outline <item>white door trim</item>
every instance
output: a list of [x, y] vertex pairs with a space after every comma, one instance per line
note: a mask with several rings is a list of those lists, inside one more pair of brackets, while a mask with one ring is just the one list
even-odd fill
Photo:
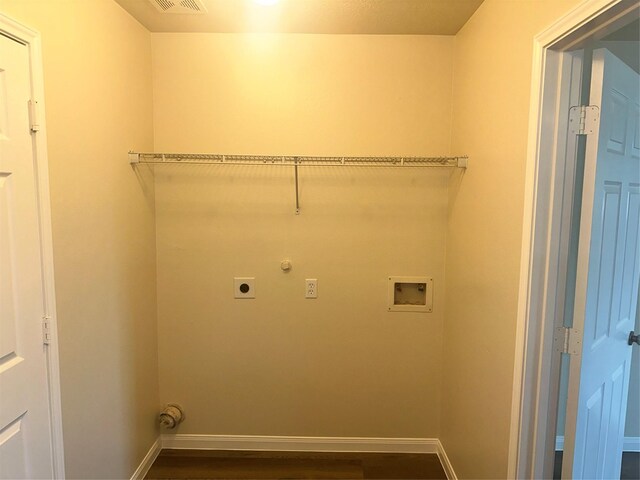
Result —
[[546, 413], [556, 408], [557, 398], [553, 398], [552, 362], [554, 318], [557, 305], [565, 299], [556, 297], [556, 291], [563, 268], [560, 256], [564, 239], [562, 233], [568, 226], [563, 219], [563, 195], [572, 195], [566, 189], [565, 173], [566, 147], [561, 144], [563, 120], [566, 125], [566, 112], [559, 111], [559, 103], [570, 79], [563, 75], [563, 67], [569, 59], [566, 49], [575, 48], [587, 39], [603, 35], [610, 30], [626, 15], [638, 13], [638, 3], [621, 0], [586, 0], [534, 38], [524, 205], [520, 279], [516, 335], [508, 466], [508, 478], [543, 478], [545, 451], [549, 451], [547, 444], [555, 438], [555, 425], [548, 421]]
[[47, 363], [50, 415], [51, 419], [53, 471], [56, 479], [65, 479], [59, 364], [55, 294], [49, 182], [46, 131], [44, 108], [44, 82], [43, 78], [41, 40], [39, 33], [0, 13], [0, 31], [25, 44], [29, 50], [29, 58], [31, 73], [32, 98], [38, 102], [38, 115], [39, 131], [32, 135], [37, 179], [38, 201], [43, 270], [44, 314], [49, 317], [49, 324], [51, 335], [50, 342], [47, 348]]

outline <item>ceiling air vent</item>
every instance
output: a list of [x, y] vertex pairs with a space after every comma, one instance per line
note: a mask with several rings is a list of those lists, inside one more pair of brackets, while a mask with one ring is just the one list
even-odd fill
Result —
[[202, 0], [148, 0], [160, 13], [175, 14], [203, 14], [207, 12]]

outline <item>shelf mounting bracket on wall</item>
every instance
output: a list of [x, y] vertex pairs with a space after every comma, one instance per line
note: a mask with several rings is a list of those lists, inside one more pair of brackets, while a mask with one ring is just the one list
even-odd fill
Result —
[[295, 214], [298, 215], [300, 214], [299, 193], [298, 169], [298, 160], [296, 157], [294, 165], [295, 187], [295, 203], [296, 205]]
[[203, 154], [140, 152], [129, 151], [128, 155], [129, 163], [134, 167], [142, 164], [153, 165], [181, 164], [200, 165], [237, 165], [294, 166], [296, 215], [300, 214], [299, 189], [299, 167], [327, 167], [331, 166], [406, 168], [455, 168], [466, 169], [468, 165], [468, 156], [410, 157], [344, 157], [245, 155]]

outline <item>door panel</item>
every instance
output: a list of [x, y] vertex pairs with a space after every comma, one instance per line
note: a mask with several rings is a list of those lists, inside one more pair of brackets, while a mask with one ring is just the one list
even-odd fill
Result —
[[617, 326], [618, 331], [622, 327], [621, 323], [630, 318], [634, 317], [637, 308], [638, 296], [638, 284], [640, 265], [640, 253], [637, 246], [639, 242], [640, 224], [640, 184], [631, 183], [627, 197], [628, 207], [627, 205], [629, 219], [627, 233], [625, 240], [625, 253], [623, 263], [622, 284], [622, 288], [620, 296], [620, 322]]
[[44, 299], [39, 218], [33, 148], [28, 115], [28, 104], [31, 94], [31, 85], [28, 47], [0, 34], [0, 479], [49, 478], [53, 477], [46, 352], [42, 337], [42, 318], [44, 310]]
[[621, 466], [613, 464], [617, 458], [617, 451], [622, 449], [623, 437], [618, 436], [620, 432], [624, 432], [624, 423], [625, 413], [627, 405], [624, 397], [625, 387], [625, 379], [629, 378], [626, 370], [630, 365], [625, 362], [615, 370], [610, 379], [612, 397], [610, 404], [609, 420], [607, 424], [608, 430], [605, 436], [607, 440], [603, 460], [603, 471], [614, 471]]
[[3, 463], [2, 472], [4, 478], [23, 478], [27, 469], [22, 439], [23, 421], [22, 415], [6, 426], [0, 433], [0, 449], [2, 452], [0, 459]]
[[619, 231], [618, 227], [620, 213], [622, 185], [618, 182], [605, 181], [601, 218], [593, 224], [594, 232], [597, 228], [601, 233], [600, 238], [595, 238], [592, 247], [592, 255], [599, 256], [599, 262], [595, 262], [590, 272], [595, 278], [595, 284], [592, 289], [593, 294], [587, 300], [587, 308], [595, 311], [595, 317], [593, 322], [594, 337], [590, 347], [593, 351], [610, 335], [612, 318], [611, 311], [614, 295], [614, 276], [616, 263]]
[[640, 266], [638, 224], [640, 220], [640, 163], [637, 155], [638, 125], [639, 75], [606, 49], [594, 50], [593, 60], [590, 104], [600, 106], [600, 127], [587, 138], [584, 183], [580, 229], [573, 328], [583, 332], [581, 355], [571, 357], [565, 433], [565, 449], [562, 478], [616, 479], [620, 477], [620, 471], [632, 348], [627, 344], [628, 332], [634, 328]]
[[581, 470], [589, 469], [596, 470], [601, 450], [600, 439], [601, 439], [600, 428], [602, 422], [604, 399], [604, 394], [605, 384], [598, 386], [596, 391], [591, 394], [586, 403], [586, 428], [585, 437], [580, 449], [578, 449], [580, 461], [578, 464]]
[[9, 212], [11, 200], [11, 174], [7, 172], [0, 172], [0, 264], [3, 268], [0, 268], [0, 372], [6, 369], [8, 363], [17, 357], [16, 348], [17, 347], [15, 309], [13, 290], [13, 267], [11, 262], [12, 250], [10, 242], [11, 237], [10, 228]]
[[633, 115], [634, 123], [632, 131], [633, 135], [633, 141], [631, 145], [631, 156], [635, 158], [640, 158], [640, 108], [638, 104], [634, 104], [634, 111]]
[[608, 99], [611, 110], [611, 124], [608, 130], [607, 151], [614, 154], [625, 155], [626, 145], [627, 123], [628, 118], [629, 100], [625, 95], [613, 88], [608, 93], [610, 98]]

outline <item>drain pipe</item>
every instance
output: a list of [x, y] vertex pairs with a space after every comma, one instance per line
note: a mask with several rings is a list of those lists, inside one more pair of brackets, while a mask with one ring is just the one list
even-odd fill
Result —
[[168, 404], [163, 411], [159, 414], [159, 421], [162, 427], [169, 429], [173, 429], [180, 423], [185, 419], [183, 410], [181, 406], [177, 404]]

